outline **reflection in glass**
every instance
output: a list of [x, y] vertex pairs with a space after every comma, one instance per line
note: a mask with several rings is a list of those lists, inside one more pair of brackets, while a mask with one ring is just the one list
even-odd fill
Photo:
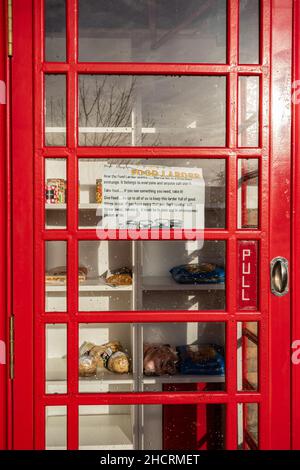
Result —
[[66, 9], [65, 0], [45, 0], [45, 53], [46, 61], [59, 62], [64, 62], [66, 59]]
[[238, 343], [238, 350], [237, 354], [238, 366], [238, 390], [241, 391], [258, 390], [258, 347], [259, 341], [258, 330], [258, 326], [257, 322], [238, 322], [238, 331], [237, 335]]
[[259, 422], [258, 403], [245, 403], [243, 404], [238, 404], [238, 450], [258, 450], [259, 428]]
[[65, 75], [46, 75], [45, 80], [45, 142], [47, 146], [66, 146], [66, 79]]
[[79, 311], [111, 311], [144, 310], [225, 310], [225, 253], [226, 243], [222, 241], [205, 241], [201, 240], [187, 241], [139, 241], [135, 242], [119, 241], [79, 241], [79, 253], [80, 269], [85, 272], [84, 277], [79, 280]]
[[63, 241], [47, 241], [45, 244], [45, 312], [67, 312], [67, 242]]
[[48, 324], [46, 327], [46, 393], [67, 393], [67, 326], [64, 324]]
[[238, 228], [258, 228], [259, 223], [258, 216], [258, 198], [259, 194], [258, 185], [259, 167], [259, 163], [257, 159], [239, 159], [238, 162]]
[[45, 406], [45, 416], [46, 424], [45, 422], [46, 444], [46, 450], [67, 450], [67, 406]]
[[154, 0], [112, 0], [108, 2], [104, 0], [79, 0], [79, 56], [81, 61], [120, 62], [202, 62], [215, 63], [226, 62], [226, 0], [218, 0], [211, 2], [204, 0], [163, 0], [158, 2]]
[[255, 76], [239, 76], [239, 117], [238, 140], [239, 147], [257, 147], [259, 144], [259, 77]]
[[239, 62], [242, 64], [259, 64], [259, 34], [260, 24], [259, 26], [260, 18], [260, 0], [240, 0], [240, 24], [239, 47]]
[[[127, 159], [126, 161], [118, 159], [111, 160], [99, 159], [79, 159], [79, 228], [95, 228], [102, 221], [103, 214], [104, 200], [108, 188], [105, 186], [105, 179], [108, 170], [112, 164], [117, 168], [131, 168], [131, 166], [140, 168], [141, 170], [162, 168], [172, 171], [179, 167], [184, 168], [188, 171], [192, 172], [201, 168], [205, 187], [204, 206], [204, 224], [205, 228], [225, 228], [226, 220], [225, 199], [226, 201], [226, 165], [225, 160], [220, 159]], [[198, 189], [195, 187], [194, 192]], [[198, 226], [194, 228], [202, 228]]]
[[66, 228], [66, 218], [67, 210], [66, 212], [67, 194], [66, 169], [66, 160], [64, 159], [51, 158], [45, 160], [45, 223], [47, 229], [62, 229]]
[[176, 77], [168, 76], [124, 76], [80, 75], [79, 80], [79, 144], [85, 146], [195, 146], [199, 147], [208, 146], [225, 146], [226, 106], [226, 78], [221, 76]]

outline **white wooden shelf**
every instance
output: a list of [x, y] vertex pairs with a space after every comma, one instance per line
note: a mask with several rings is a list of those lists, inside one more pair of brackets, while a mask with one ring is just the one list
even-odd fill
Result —
[[[96, 278], [92, 279], [88, 279], [84, 282], [80, 282], [79, 287], [79, 292], [97, 292], [116, 291], [114, 292], [132, 291], [132, 285], [124, 286], [118, 286], [114, 287], [107, 284], [103, 278]], [[46, 285], [46, 292], [65, 292], [67, 287], [66, 288], [66, 284], [57, 282], [47, 282]]]
[[157, 376], [146, 377], [144, 376], [143, 380], [143, 384], [147, 385], [156, 384], [162, 384], [185, 383], [225, 383], [225, 375], [195, 375], [177, 374], [172, 376], [161, 376], [157, 377]]
[[[80, 203], [79, 205], [79, 209], [82, 210], [102, 210], [101, 204], [95, 203]], [[47, 210], [66, 210], [67, 206], [67, 204], [63, 203], [65, 204], [45, 204], [46, 211]]]
[[[80, 415], [79, 438], [80, 438], [79, 447], [80, 450], [133, 450], [133, 440], [129, 438], [132, 434], [131, 415], [106, 415]], [[46, 424], [47, 426], [47, 450], [57, 450], [64, 449], [61, 443], [66, 441], [65, 430], [65, 416], [48, 416]]]
[[142, 287], [143, 291], [187, 291], [204, 290], [202, 291], [217, 290], [225, 290], [225, 283], [213, 284], [182, 284], [178, 283], [170, 276], [149, 276], [147, 277], [143, 277], [142, 282]]

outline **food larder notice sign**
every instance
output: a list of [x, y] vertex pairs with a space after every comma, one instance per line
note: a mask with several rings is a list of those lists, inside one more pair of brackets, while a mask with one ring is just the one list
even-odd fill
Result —
[[120, 165], [112, 164], [104, 166], [103, 183], [103, 228], [112, 229], [204, 229], [205, 185], [201, 168], [134, 165]]

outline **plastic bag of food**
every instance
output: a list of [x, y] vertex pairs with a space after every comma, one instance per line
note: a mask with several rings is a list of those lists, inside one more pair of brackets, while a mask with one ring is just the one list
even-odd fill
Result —
[[173, 278], [177, 283], [186, 284], [212, 284], [223, 283], [225, 279], [225, 272], [223, 267], [210, 263], [199, 263], [195, 264], [190, 264], [177, 266], [172, 268], [170, 272]]
[[130, 362], [128, 357], [125, 352], [121, 351], [119, 351], [112, 353], [106, 360], [106, 368], [112, 372], [120, 374], [128, 373], [130, 368]]
[[89, 352], [89, 355], [95, 359], [99, 368], [104, 368], [107, 361], [107, 357], [109, 357], [114, 353], [122, 350], [122, 346], [120, 342], [118, 341], [112, 341], [102, 345], [93, 345]]
[[224, 352], [222, 347], [214, 344], [194, 344], [190, 345], [179, 346], [176, 348], [179, 356], [179, 371], [181, 374], [218, 375], [224, 375], [225, 369]]
[[[52, 283], [50, 282], [58, 283], [58, 282], [62, 283], [66, 283], [67, 275], [67, 267], [65, 266], [58, 266], [47, 271], [46, 274], [46, 283]], [[78, 278], [79, 282], [82, 282], [86, 280], [88, 271], [86, 267], [82, 266], [78, 266]]]
[[96, 360], [87, 354], [85, 354], [79, 357], [79, 376], [82, 377], [86, 377], [95, 376], [97, 371], [97, 364]]
[[145, 375], [154, 375], [158, 376], [165, 375], [172, 375], [176, 374], [177, 370], [178, 355], [175, 348], [167, 344], [152, 344], [144, 343], [144, 355], [143, 366]]
[[124, 267], [116, 270], [110, 271], [109, 270], [106, 276], [106, 283], [111, 286], [115, 287], [117, 286], [132, 285], [132, 270], [126, 267]]

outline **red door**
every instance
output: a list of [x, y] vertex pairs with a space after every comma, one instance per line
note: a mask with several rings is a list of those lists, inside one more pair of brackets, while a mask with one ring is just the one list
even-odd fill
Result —
[[[15, 319], [15, 367], [13, 383], [13, 449], [290, 449], [290, 294], [287, 281], [290, 257], [290, 194], [291, 112], [290, 108], [292, 0], [155, 2], [95, 1], [91, 0], [25, 1], [14, 0], [14, 53], [12, 61], [12, 168], [14, 225], [13, 230], [13, 311]], [[114, 221], [102, 225], [111, 215]]]

